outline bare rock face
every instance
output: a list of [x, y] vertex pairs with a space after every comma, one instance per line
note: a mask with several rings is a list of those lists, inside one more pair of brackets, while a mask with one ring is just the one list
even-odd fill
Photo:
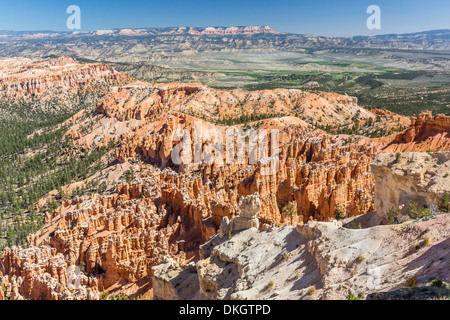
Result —
[[368, 145], [374, 146], [378, 152], [386, 153], [403, 152], [450, 151], [450, 117], [440, 114], [432, 116], [432, 112], [427, 111], [420, 114], [419, 116], [411, 118], [411, 125], [406, 129], [403, 132], [386, 137], [371, 139], [362, 139], [360, 143]]
[[22, 58], [0, 59], [0, 100], [6, 107], [3, 117], [15, 117], [18, 103], [26, 106], [22, 112], [40, 112], [54, 114], [63, 111], [73, 112], [90, 103], [95, 103], [97, 98], [110, 86], [119, 85], [129, 82], [134, 78], [124, 73], [118, 72], [108, 65], [99, 63], [83, 64], [69, 57], [61, 57], [52, 59], [32, 59]]
[[230, 231], [239, 231], [251, 228], [259, 228], [259, 221], [257, 218], [249, 219], [244, 217], [238, 216], [231, 220], [231, 226]]
[[240, 215], [240, 216], [248, 219], [252, 219], [256, 218], [258, 214], [261, 209], [261, 204], [258, 193], [255, 193], [255, 194], [245, 197], [242, 198], [239, 203]]
[[153, 277], [152, 281], [154, 294], [154, 299], [158, 300], [186, 300], [194, 298], [193, 294], [195, 294], [199, 289], [197, 274], [195, 266], [193, 263], [189, 264], [183, 268], [180, 267], [177, 262], [171, 259], [165, 259], [162, 264], [159, 265], [152, 268], [153, 273]]
[[99, 297], [98, 284], [97, 279], [89, 277], [83, 274], [79, 275], [79, 283], [80, 287], [75, 290], [69, 290], [69, 285], [70, 271], [67, 261], [62, 253], [57, 253], [56, 249], [48, 246], [32, 247], [25, 249], [15, 247], [6, 249], [2, 261], [8, 276], [4, 278], [4, 285], [11, 288], [11, 294], [10, 296], [12, 300], [21, 300], [25, 298], [32, 298], [36, 300], [69, 300], [86, 299], [89, 297], [95, 299]]
[[20, 58], [8, 59], [4, 59], [0, 60], [0, 71], [1, 75], [0, 82], [2, 89], [0, 92], [0, 97], [16, 97], [26, 95], [39, 96], [44, 95], [43, 99], [50, 94], [50, 91], [67, 90], [75, 90], [81, 87], [85, 87], [90, 83], [101, 81], [117, 81], [116, 83], [123, 83], [132, 79], [128, 74], [118, 72], [109, 66], [104, 64], [81, 64], [77, 61], [69, 57], [59, 57], [59, 58], [44, 60]]
[[350, 124], [352, 117], [358, 114], [361, 120], [377, 117], [375, 114], [358, 106], [356, 98], [339, 94], [322, 92], [313, 93], [295, 89], [278, 89], [246, 92], [236, 90], [230, 91], [214, 89], [200, 83], [176, 83], [151, 85], [144, 82], [137, 82], [118, 88], [112, 88], [105, 96], [102, 103], [97, 106], [97, 111], [115, 117], [121, 121], [132, 118], [141, 119], [156, 111], [162, 110], [166, 112], [170, 110], [183, 113], [208, 122], [221, 122], [225, 120], [238, 118], [242, 116], [242, 110], [245, 110], [248, 117], [263, 115], [276, 115], [301, 117], [305, 124], [319, 123], [325, 125]]
[[240, 210], [239, 215], [233, 218], [230, 222], [229, 228], [228, 230], [229, 232], [245, 230], [245, 229], [254, 228], [259, 229], [259, 221], [257, 217], [261, 209], [261, 204], [258, 193], [254, 193], [256, 194], [244, 197], [240, 200], [239, 205]]
[[3, 289], [4, 288], [0, 288], [0, 301], [5, 300], [5, 295]]
[[413, 142], [419, 143], [420, 142], [427, 142], [430, 148], [437, 147], [444, 148], [444, 150], [450, 147], [450, 137], [450, 117], [443, 115], [437, 115], [433, 116], [431, 112], [422, 112], [417, 118], [413, 119], [411, 126], [403, 135], [402, 140], [408, 143]]
[[259, 224], [258, 215], [261, 209], [261, 204], [258, 193], [241, 198], [239, 204], [239, 208], [238, 215], [234, 217], [230, 221], [227, 216], [224, 217], [220, 225], [218, 234], [221, 239], [228, 235], [235, 231], [240, 231], [245, 230], [250, 228], [254, 228], [259, 229]]
[[219, 228], [218, 234], [221, 239], [225, 237], [228, 233], [230, 229], [230, 222], [228, 217], [226, 216], [225, 216], [222, 221]]
[[407, 213], [409, 204], [414, 200], [418, 201], [419, 206], [426, 206], [435, 210], [439, 206], [442, 196], [446, 193], [450, 194], [450, 152], [420, 153], [414, 153], [388, 154], [378, 154], [371, 165], [372, 173], [375, 180], [375, 204], [380, 219], [383, 221], [386, 213], [391, 208], [403, 205], [403, 214]]
[[177, 33], [187, 32], [193, 35], [241, 35], [264, 34], [268, 33], [275, 34], [279, 33], [268, 26], [251, 26], [239, 27], [233, 26], [228, 28], [214, 27], [207, 27], [202, 30], [191, 28], [187, 30], [181, 30]]
[[[427, 285], [432, 278], [449, 281], [448, 269], [450, 261], [447, 257], [450, 215], [443, 214], [430, 219], [416, 222], [408, 222], [401, 225], [388, 225], [359, 230], [343, 228], [334, 222], [312, 222], [296, 227], [286, 227], [276, 228], [269, 232], [250, 229], [234, 234], [231, 239], [220, 239], [217, 235], [201, 246], [201, 259], [196, 265], [199, 288], [187, 299], [231, 299], [242, 300], [265, 299], [343, 299], [351, 293], [364, 299], [368, 295], [372, 298], [377, 292], [390, 291], [396, 288], [405, 287], [410, 278], [415, 277], [419, 286]], [[423, 243], [424, 231], [432, 242], [416, 248], [416, 243]], [[188, 274], [193, 275], [192, 271], [183, 275], [183, 271], [177, 275], [181, 280]], [[164, 290], [158, 292], [159, 299], [165, 299]], [[423, 261], [429, 262], [424, 267]], [[171, 293], [169, 297], [177, 296]]]

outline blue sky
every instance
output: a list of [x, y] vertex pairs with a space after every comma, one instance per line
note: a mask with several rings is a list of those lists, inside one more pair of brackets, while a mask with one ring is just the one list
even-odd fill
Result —
[[[268, 25], [278, 31], [333, 36], [370, 35], [393, 33], [401, 33], [450, 28], [450, 0], [444, 0], [315, 0], [305, 1], [271, 0], [238, 0], [217, 1], [193, 0], [150, 0], [146, 1], [130, 0], [114, 1], [96, 0], [0, 0], [0, 30], [66, 30], [66, 21], [69, 15], [65, 12], [68, 6], [74, 4], [81, 8], [81, 30], [90, 30], [116, 28], [184, 26]], [[381, 8], [381, 30], [370, 30], [366, 28], [366, 21], [369, 16], [366, 12], [367, 7], [374, 4]]]

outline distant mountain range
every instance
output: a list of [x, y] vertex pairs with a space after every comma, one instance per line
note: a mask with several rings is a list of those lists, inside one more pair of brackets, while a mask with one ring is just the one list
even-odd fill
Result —
[[0, 50], [0, 55], [18, 54], [29, 49], [44, 51], [39, 53], [63, 55], [71, 55], [74, 46], [84, 45], [96, 49], [101, 41], [103, 47], [110, 46], [138, 45], [143, 46], [148, 50], [166, 50], [178, 52], [188, 50], [200, 52], [201, 51], [256, 50], [272, 50], [289, 51], [303, 49], [316, 49], [349, 48], [368, 49], [373, 48], [388, 49], [437, 50], [450, 50], [450, 29], [401, 34], [392, 34], [372, 36], [338, 37], [329, 37], [277, 32], [268, 26], [240, 26], [236, 27], [186, 27], [114, 29], [90, 31], [61, 32], [47, 31], [0, 31], [0, 42], [7, 46]]
[[357, 39], [362, 38], [373, 38], [385, 40], [397, 40], [401, 41], [410, 40], [441, 40], [450, 41], [450, 29], [441, 29], [439, 30], [435, 30], [419, 32], [412, 33], [396, 34], [391, 34], [379, 35], [370, 37], [366, 36], [359, 36], [353, 37]]
[[[311, 35], [279, 32], [266, 25], [264, 26], [237, 26], [225, 27], [221, 26], [209, 27], [176, 27], [154, 28], [126, 28], [110, 29], [90, 31], [53, 31], [49, 30], [33, 31], [18, 31], [0, 30], [0, 38], [10, 40], [44, 39], [49, 38], [74, 37], [97, 36], [137, 36], [180, 35], [244, 35], [267, 34], [286, 34], [307, 36]], [[387, 34], [372, 36], [355, 36], [346, 38], [361, 39], [371, 38], [385, 40], [450, 40], [450, 29], [441, 29], [439, 30], [434, 30], [411, 33], [397, 34]], [[347, 37], [338, 37], [342, 39]]]
[[116, 37], [125, 36], [148, 36], [171, 35], [192, 35], [196, 36], [207, 35], [243, 35], [266, 34], [280, 34], [268, 26], [233, 26], [231, 27], [179, 27], [157, 28], [134, 28], [112, 29], [89, 31], [61, 32], [49, 31], [0, 31], [0, 39], [13, 40], [45, 39], [58, 38], [67, 38], [93, 36], [112, 36]]

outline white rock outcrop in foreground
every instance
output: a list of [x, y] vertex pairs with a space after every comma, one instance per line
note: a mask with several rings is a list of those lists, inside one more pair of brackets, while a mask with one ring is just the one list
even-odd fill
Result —
[[233, 217], [230, 221], [228, 217], [224, 217], [220, 226], [219, 231], [219, 237], [222, 238], [226, 236], [231, 232], [236, 231], [240, 231], [245, 230], [251, 228], [259, 229], [259, 221], [257, 216], [261, 209], [261, 204], [259, 195], [260, 194], [256, 193], [240, 199], [239, 206], [239, 216]]
[[[364, 297], [370, 293], [403, 288], [411, 277], [416, 277], [419, 285], [426, 285], [430, 278], [437, 278], [449, 282], [450, 258], [448, 254], [450, 243], [450, 215], [444, 214], [420, 221], [410, 221], [400, 225], [378, 226], [366, 229], [348, 229], [340, 227], [335, 223], [313, 222], [293, 227], [274, 228], [271, 232], [259, 231], [253, 228], [234, 234], [231, 239], [214, 236], [201, 249], [201, 259], [196, 265], [196, 270], [168, 269], [164, 266], [156, 266], [153, 279], [155, 297], [162, 299], [178, 297], [185, 299], [344, 299], [350, 293]], [[171, 292], [166, 296], [167, 286], [182, 292], [186, 286], [193, 288], [198, 286], [198, 291], [189, 295]]]
[[423, 153], [415, 152], [413, 153], [401, 153], [399, 157], [394, 153], [377, 155], [371, 166], [371, 170], [375, 180], [375, 206], [377, 209], [379, 218], [383, 220], [387, 211], [393, 207], [404, 205], [402, 213], [407, 214], [408, 206], [413, 200], [417, 200], [420, 206], [424, 205], [430, 208], [439, 206], [440, 200], [445, 193], [450, 194], [450, 152]]

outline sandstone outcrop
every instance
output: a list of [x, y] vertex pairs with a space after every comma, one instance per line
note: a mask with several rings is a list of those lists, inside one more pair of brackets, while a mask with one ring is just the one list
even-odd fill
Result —
[[237, 90], [230, 91], [213, 89], [199, 83], [187, 84], [172, 83], [151, 85], [143, 82], [138, 82], [119, 88], [114, 88], [108, 93], [102, 104], [98, 106], [98, 111], [110, 114], [106, 109], [110, 108], [111, 114], [119, 113], [126, 117], [132, 116], [133, 110], [139, 110], [140, 114], [133, 116], [142, 119], [149, 107], [156, 109], [160, 108], [185, 113], [208, 122], [226, 123], [228, 121], [234, 122], [243, 117], [256, 120], [269, 116], [285, 116], [289, 115], [298, 117], [310, 124], [334, 125], [352, 124], [352, 118], [358, 113], [361, 120], [375, 118], [375, 114], [358, 106], [356, 98], [334, 93], [319, 92], [315, 93], [294, 89], [284, 89], [266, 90], [246, 92]]
[[171, 259], [165, 259], [162, 264], [159, 265], [152, 268], [153, 274], [152, 282], [154, 294], [154, 299], [159, 300], [187, 300], [195, 298], [195, 294], [199, 291], [199, 287], [196, 268], [194, 263], [190, 263], [183, 268], [181, 268], [177, 262]]
[[3, 106], [0, 117], [10, 119], [33, 117], [37, 114], [42, 115], [71, 113], [95, 104], [101, 94], [111, 86], [124, 84], [133, 80], [131, 76], [117, 71], [105, 64], [97, 63], [83, 64], [69, 57], [60, 57], [51, 59], [38, 59], [16, 58], [0, 59], [0, 100]]
[[[371, 199], [373, 183], [369, 172], [373, 151], [362, 146], [344, 145], [332, 140], [327, 135], [320, 135], [295, 126], [281, 130], [280, 160], [278, 173], [271, 175], [264, 175], [261, 166], [244, 164], [218, 165], [203, 164], [200, 173], [204, 178], [198, 180], [198, 190], [206, 190], [207, 186], [206, 182], [209, 180], [215, 191], [197, 194], [210, 199], [212, 214], [216, 224], [220, 225], [224, 215], [232, 216], [236, 214], [239, 197], [249, 195], [258, 192], [264, 208], [259, 216], [269, 222], [277, 223], [281, 221], [280, 210], [285, 204], [296, 200], [299, 216], [303, 215], [306, 220], [310, 216], [322, 220], [333, 217], [335, 208], [339, 207], [350, 215], [355, 215], [371, 210], [373, 206]], [[196, 120], [184, 115], [173, 115], [172, 117], [143, 127], [124, 136], [117, 154], [121, 161], [138, 156], [151, 162], [155, 162], [162, 166], [173, 166], [171, 159], [172, 150], [177, 143], [168, 138], [177, 128], [186, 128], [192, 132], [194, 127], [188, 127]], [[192, 174], [198, 167], [191, 165], [176, 166], [178, 172]], [[149, 133], [164, 132], [163, 136]], [[143, 137], [140, 132], [148, 134]], [[201, 125], [208, 127], [207, 123]], [[349, 187], [353, 192], [348, 192]]]
[[57, 253], [57, 249], [46, 246], [36, 247], [32, 246], [26, 249], [15, 247], [5, 250], [2, 262], [9, 277], [3, 280], [6, 287], [10, 286], [12, 291], [11, 300], [21, 300], [25, 297], [31, 297], [36, 300], [69, 300], [86, 299], [90, 297], [94, 299], [99, 297], [98, 286], [97, 280], [91, 277], [88, 277], [83, 274], [79, 274], [80, 288], [70, 291], [67, 286], [70, 276], [67, 271], [68, 267], [67, 261], [62, 253]]
[[0, 301], [5, 300], [5, 295], [3, 289], [3, 287], [1, 287], [0, 290]]
[[[177, 173], [192, 174], [197, 173], [202, 175], [205, 179], [198, 179], [198, 190], [206, 190], [207, 186], [205, 183], [208, 179], [216, 192], [198, 193], [202, 198], [207, 197], [212, 211], [212, 217], [218, 228], [225, 214], [230, 218], [237, 213], [238, 197], [248, 195], [258, 192], [264, 208], [259, 216], [267, 222], [280, 222], [280, 208], [291, 201], [296, 200], [299, 214], [306, 220], [311, 216], [321, 220], [332, 218], [337, 205], [351, 216], [374, 209], [371, 199], [373, 184], [369, 172], [369, 164], [373, 156], [373, 150], [364, 146], [346, 145], [323, 134], [310, 131], [302, 126], [292, 125], [282, 129], [280, 136], [280, 170], [274, 176], [264, 176], [260, 166], [235, 164], [227, 165], [210, 165], [204, 164], [198, 173], [198, 166], [189, 165], [175, 166]], [[199, 122], [201, 130], [216, 129], [223, 133], [227, 127], [217, 126], [188, 115], [177, 113], [179, 104], [186, 100], [192, 104], [210, 90], [196, 86], [184, 86], [175, 84], [166, 87], [132, 86], [114, 91], [99, 102], [97, 109], [98, 113], [105, 113], [121, 121], [139, 121], [138, 127], [121, 136], [121, 146], [117, 152], [118, 159], [123, 162], [137, 156], [146, 161], [156, 163], [162, 167], [175, 165], [171, 162], [171, 153], [177, 142], [171, 139], [176, 129], [186, 129], [194, 137], [195, 124]], [[148, 124], [146, 119], [159, 119]], [[204, 140], [203, 148], [209, 143]], [[353, 192], [348, 192], [349, 187]]]
[[402, 213], [407, 214], [409, 205], [412, 201], [417, 200], [420, 207], [425, 206], [436, 212], [445, 193], [450, 194], [450, 152], [443, 152], [425, 153], [416, 152], [412, 153], [390, 154], [378, 154], [371, 165], [371, 170], [375, 180], [375, 206], [379, 215], [380, 220], [385, 221], [385, 215], [388, 210], [394, 207], [403, 206]]
[[186, 30], [189, 34], [196, 35], [245, 35], [260, 34], [264, 34], [268, 33], [271, 34], [275, 34], [280, 33], [267, 26], [249, 26], [241, 27], [233, 26], [228, 28], [214, 27], [207, 27], [200, 31], [192, 28]]
[[384, 153], [405, 152], [446, 151], [450, 151], [450, 117], [443, 115], [435, 115], [433, 116], [431, 112], [424, 112], [415, 118], [411, 118], [411, 125], [406, 129], [400, 133], [391, 135], [386, 137], [371, 139], [366, 138], [361, 139], [360, 143], [366, 145], [374, 146], [378, 152]]
[[[107, 197], [97, 196], [90, 198], [84, 196], [63, 204], [39, 234], [29, 238], [31, 247], [27, 249], [14, 248], [6, 249], [2, 261], [9, 283], [13, 279], [17, 280], [17, 292], [26, 298], [35, 299], [98, 299], [103, 289], [116, 290], [125, 284], [124, 294], [132, 295], [150, 290], [151, 267], [162, 262], [163, 256], [172, 257], [181, 264], [195, 257], [197, 248], [201, 241], [200, 221], [190, 220], [202, 218], [189, 216], [189, 212], [176, 211], [163, 204], [155, 204], [161, 194], [161, 187], [166, 184], [157, 176], [151, 176], [131, 185], [117, 185], [117, 194]], [[79, 266], [86, 274], [81, 274], [80, 289], [75, 291], [68, 288], [68, 270], [69, 266]]]
[[[428, 284], [430, 279], [449, 280], [448, 270], [450, 261], [447, 256], [450, 215], [443, 214], [422, 221], [357, 230], [343, 228], [333, 222], [312, 222], [296, 227], [281, 227], [269, 232], [250, 229], [234, 234], [231, 239], [220, 239], [217, 235], [201, 246], [201, 259], [196, 265], [197, 280], [199, 288], [189, 296], [182, 296], [183, 299], [231, 299], [242, 300], [265, 299], [344, 299], [351, 293], [364, 299], [368, 294], [405, 287], [411, 276], [416, 278], [419, 286]], [[177, 279], [186, 279], [186, 283], [194, 284], [195, 271], [178, 270], [170, 276]], [[155, 295], [160, 299], [165, 299], [165, 291], [156, 286]], [[424, 233], [432, 242], [416, 249], [414, 245], [423, 243]], [[155, 283], [164, 280], [164, 269], [161, 268], [157, 278], [152, 279]], [[171, 292], [170, 297], [177, 296]]]
[[234, 231], [240, 231], [245, 230], [251, 228], [259, 229], [259, 221], [257, 217], [261, 209], [261, 204], [258, 193], [253, 194], [246, 197], [241, 198], [239, 205], [239, 211], [238, 216], [233, 217], [230, 222], [227, 216], [224, 217], [220, 225], [219, 230], [219, 237], [222, 238], [230, 233]]
[[53, 92], [60, 90], [72, 90], [83, 89], [92, 83], [105, 82], [110, 82], [118, 84], [123, 83], [132, 79], [129, 75], [116, 71], [108, 65], [99, 63], [89, 64], [81, 64], [77, 61], [69, 57], [61, 57], [45, 60], [20, 58], [6, 59], [0, 59], [0, 84], [2, 89], [0, 91], [0, 98], [6, 98], [17, 97], [25, 95], [30, 95], [34, 97], [42, 95], [48, 95]]

